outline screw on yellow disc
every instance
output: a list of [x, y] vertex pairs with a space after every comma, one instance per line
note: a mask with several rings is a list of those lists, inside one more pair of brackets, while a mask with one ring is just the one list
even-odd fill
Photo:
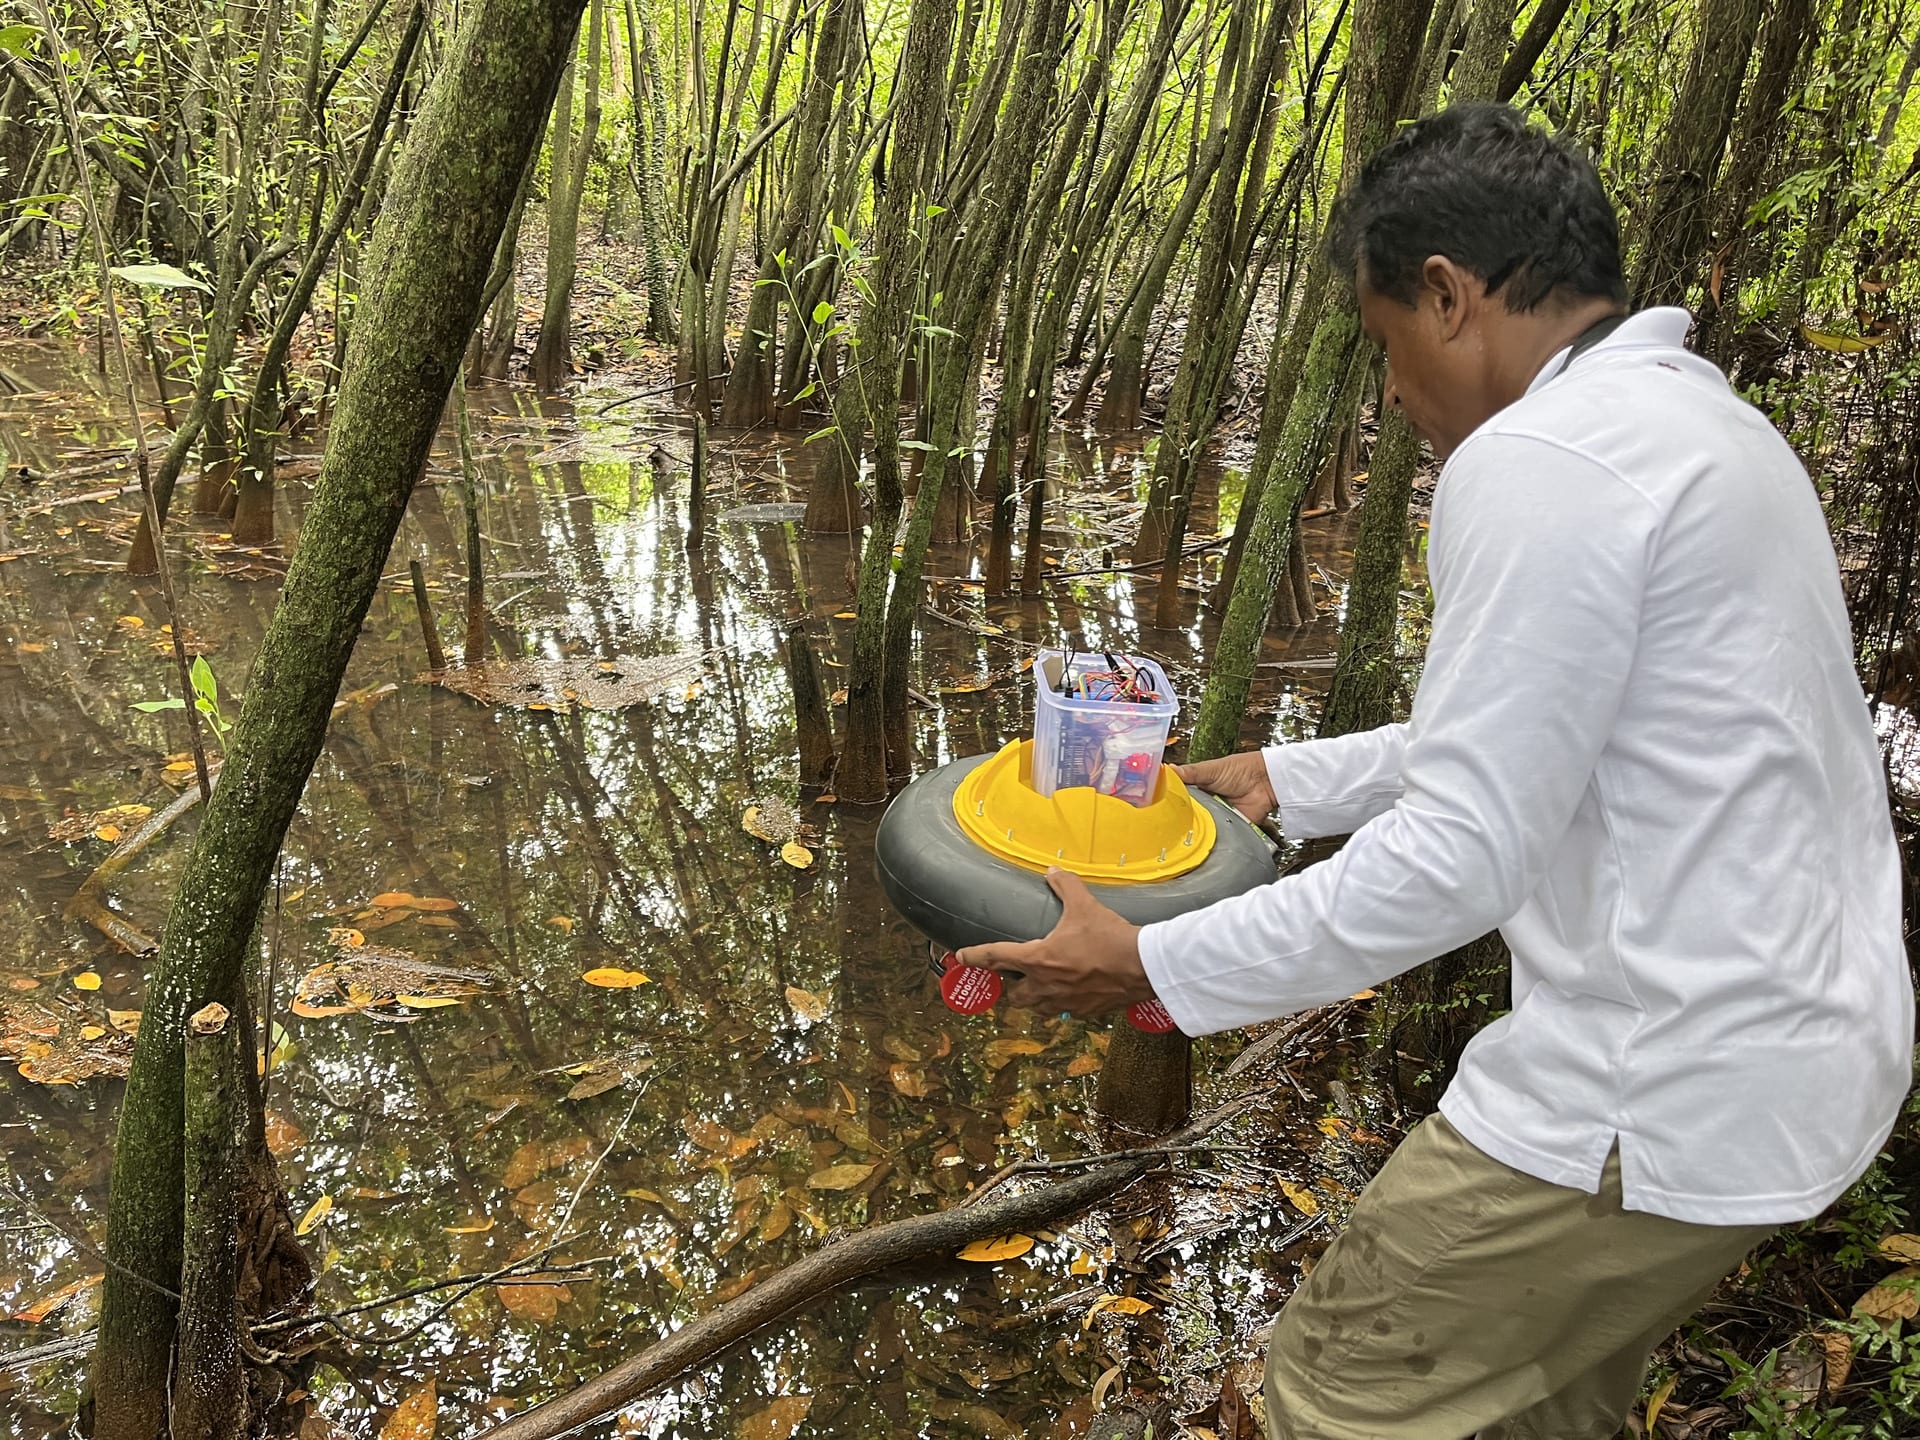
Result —
[[1170, 879], [1197, 867], [1212, 849], [1217, 834], [1214, 819], [1169, 768], [1161, 768], [1158, 795], [1149, 805], [1139, 806], [1084, 786], [1059, 789], [1052, 796], [1041, 796], [1031, 785], [1032, 741], [1014, 741], [966, 776], [954, 792], [953, 807], [957, 822], [972, 841], [995, 856], [1026, 869], [1040, 871], [1056, 866], [1104, 884], [1146, 884]]

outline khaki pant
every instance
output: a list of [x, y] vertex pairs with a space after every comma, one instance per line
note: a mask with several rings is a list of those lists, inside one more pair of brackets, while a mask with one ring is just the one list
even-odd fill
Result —
[[1623, 1209], [1617, 1148], [1608, 1162], [1599, 1195], [1554, 1185], [1506, 1167], [1472, 1146], [1438, 1114], [1411, 1132], [1356, 1204], [1348, 1228], [1326, 1252], [1274, 1325], [1264, 1380], [1270, 1434], [1278, 1440], [1602, 1440], [1617, 1436], [1642, 1382], [1649, 1355], [1772, 1228], [1702, 1226]]

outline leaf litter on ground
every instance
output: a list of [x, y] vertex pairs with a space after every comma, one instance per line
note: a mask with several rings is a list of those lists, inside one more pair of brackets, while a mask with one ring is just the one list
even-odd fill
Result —
[[670, 692], [682, 693], [704, 671], [710, 655], [704, 652], [678, 652], [650, 657], [618, 656], [601, 661], [592, 657], [534, 658], [493, 661], [417, 675], [419, 683], [435, 684], [490, 706], [566, 712], [573, 709], [612, 710], [650, 703]]
[[418, 1011], [456, 1003], [491, 988], [496, 978], [486, 970], [461, 969], [428, 963], [403, 950], [354, 942], [359, 931], [334, 932], [335, 958], [310, 969], [297, 983], [291, 1008], [295, 1014], [311, 1019], [360, 1012], [386, 1021], [406, 1021], [418, 1018]]

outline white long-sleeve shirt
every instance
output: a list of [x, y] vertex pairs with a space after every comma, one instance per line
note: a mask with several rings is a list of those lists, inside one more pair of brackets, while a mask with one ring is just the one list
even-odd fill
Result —
[[1282, 824], [1291, 837], [1352, 834], [1335, 857], [1247, 894], [1142, 930], [1139, 946], [1149, 980], [1184, 1032], [1203, 1035], [1336, 1000], [1499, 927], [1513, 954], [1513, 1009], [1470, 1042], [1440, 1108], [1465, 1137], [1494, 1158], [1541, 1179], [1593, 1192], [1617, 1139], [1627, 1207], [1706, 1224], [1778, 1224], [1817, 1214], [1863, 1171], [1887, 1136], [1911, 1082], [1914, 1000], [1902, 943], [1899, 872], [1879, 752], [1857, 676], [1836, 562], [1813, 487], [1788, 445], [1711, 365], [1684, 350], [1685, 313], [1664, 308], [1638, 314], [1564, 370], [1554, 356], [1523, 397], [1480, 427], [1446, 463], [1435, 494], [1427, 555], [1435, 605], [1426, 663], [1408, 723], [1265, 752]]

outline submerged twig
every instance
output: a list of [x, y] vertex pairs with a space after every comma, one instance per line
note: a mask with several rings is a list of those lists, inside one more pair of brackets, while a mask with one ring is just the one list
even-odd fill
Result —
[[[187, 790], [166, 807], [146, 819], [113, 850], [81, 884], [63, 912], [68, 921], [85, 920], [130, 954], [146, 955], [158, 950], [158, 942], [107, 906], [106, 886], [137, 856], [184, 814], [200, 803], [204, 793], [198, 788]], [[220, 773], [217, 765], [208, 773], [209, 790]]]

